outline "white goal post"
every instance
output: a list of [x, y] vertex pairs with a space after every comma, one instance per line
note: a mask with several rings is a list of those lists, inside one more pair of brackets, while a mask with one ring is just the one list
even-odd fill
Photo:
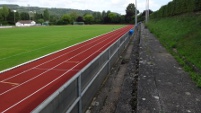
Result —
[[73, 22], [73, 25], [85, 25], [85, 23], [83, 22]]

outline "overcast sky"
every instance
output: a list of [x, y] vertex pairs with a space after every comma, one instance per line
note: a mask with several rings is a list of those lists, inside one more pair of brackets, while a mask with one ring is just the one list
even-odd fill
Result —
[[[40, 7], [57, 8], [66, 8], [79, 9], [83, 10], [88, 9], [93, 11], [97, 11], [102, 12], [103, 10], [107, 11], [109, 10], [113, 12], [116, 12], [120, 14], [125, 14], [125, 10], [129, 3], [133, 3], [136, 1], [134, 0], [0, 0], [0, 4], [16, 4], [22, 6], [36, 6]], [[158, 10], [161, 6], [165, 5], [172, 0], [149, 0], [150, 4], [150, 9], [154, 11]], [[145, 4], [146, 0], [137, 0], [138, 11], [139, 9], [141, 13], [142, 12], [145, 10]]]

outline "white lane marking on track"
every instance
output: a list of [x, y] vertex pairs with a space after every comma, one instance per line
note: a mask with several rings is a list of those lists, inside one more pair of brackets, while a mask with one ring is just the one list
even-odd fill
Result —
[[[16, 106], [17, 105], [30, 97], [41, 90], [48, 86], [55, 81], [62, 77], [67, 73], [70, 71], [70, 70], [66, 72], [52, 81], [47, 84], [36, 91], [23, 99], [11, 106], [3, 111], [2, 113], [4, 113], [9, 110]], [[97, 52], [95, 52], [83, 60], [78, 64], [72, 68], [71, 69], [75, 68], [75, 67], [87, 59], [91, 56]], [[105, 45], [101, 47], [98, 51], [104, 47]], [[113, 39], [111, 42], [114, 40], [115, 40], [117, 39]], [[20, 85], [22, 85], [21, 83]]]
[[0, 83], [6, 84], [15, 85], [16, 86], [20, 84], [18, 83], [8, 82], [0, 81]]
[[[20, 84], [18, 87], [30, 81], [36, 78], [37, 78], [45, 73], [50, 71], [54, 69], [56, 67], [64, 63], [69, 60], [70, 60], [75, 57], [85, 52], [86, 51], [87, 51], [93, 47], [99, 44], [100, 43], [104, 42], [104, 41], [109, 39], [110, 38], [106, 38], [106, 39], [99, 42], [95, 44], [89, 48], [88, 48], [85, 50], [75, 55], [67, 60], [64, 61], [60, 63], [49, 69], [34, 77], [29, 79], [29, 80], [26, 81]], [[0, 94], [1, 95], [2, 95], [16, 88], [18, 88], [16, 87], [14, 87]], [[122, 32], [123, 32], [123, 31], [122, 30]], [[110, 35], [110, 37], [111, 37], [111, 36]], [[113, 40], [114, 40], [114, 39], [113, 38]], [[104, 47], [104, 46], [103, 45], [103, 47]]]
[[[1, 112], [4, 113], [17, 105], [30, 97], [41, 90], [48, 86], [55, 81], [62, 77], [67, 73], [70, 71], [70, 70], [66, 72], [52, 81], [47, 84], [36, 91], [30, 95], [21, 100], [8, 108], [5, 110]], [[76, 65], [72, 68], [70, 69], [73, 69], [74, 68], [82, 62], [89, 58], [90, 57], [94, 54], [97, 52], [95, 52], [83, 60], [78, 64]], [[105, 45], [101, 47], [98, 51], [104, 47]], [[111, 42], [114, 40], [115, 40], [114, 38]]]
[[81, 61], [66, 61], [66, 63], [79, 63]]
[[[51, 70], [60, 71], [67, 71], [71, 69], [67, 69], [57, 68], [58, 69], [53, 69]], [[48, 70], [50, 68], [34, 68], [37, 70]], [[73, 69], [73, 71], [79, 71], [81, 69]]]
[[[77, 50], [92, 43], [96, 42], [102, 39], [101, 37], [100, 39], [99, 39], [95, 41], [93, 41], [85, 45], [81, 46], [80, 47], [68, 52], [56, 57], [57, 58], [54, 58], [45, 62], [42, 63], [34, 67], [28, 69], [24, 71], [13, 76], [2, 80], [2, 81], [6, 81], [20, 75], [29, 71], [42, 65], [48, 63], [61, 57], [72, 52]], [[108, 34], [105, 34], [106, 37]]]

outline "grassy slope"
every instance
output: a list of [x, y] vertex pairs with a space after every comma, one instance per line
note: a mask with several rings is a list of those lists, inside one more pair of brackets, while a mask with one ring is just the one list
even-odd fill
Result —
[[201, 15], [191, 14], [187, 14], [185, 15], [168, 18], [159, 19], [155, 19], [151, 20], [148, 24], [148, 26], [151, 32], [152, 32], [157, 36], [160, 41], [175, 57], [184, 68], [187, 71], [191, 74], [192, 79], [196, 82], [199, 87], [201, 87], [201, 73], [193, 69], [193, 65], [197, 68], [195, 69], [201, 70]]
[[41, 56], [49, 53], [69, 46], [82, 41], [89, 39], [93, 37], [113, 30], [124, 26], [120, 25], [92, 25], [90, 26], [61, 26], [39, 27], [34, 27], [18, 28], [4, 29], [0, 29], [0, 70], [2, 70], [19, 64], [27, 61]]

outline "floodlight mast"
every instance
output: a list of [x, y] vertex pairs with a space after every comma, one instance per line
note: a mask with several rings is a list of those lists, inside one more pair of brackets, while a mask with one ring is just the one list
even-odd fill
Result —
[[15, 14], [16, 10], [13, 10], [14, 16], [14, 25], [15, 23]]
[[149, 20], [149, 0], [148, 1], [148, 22]]

